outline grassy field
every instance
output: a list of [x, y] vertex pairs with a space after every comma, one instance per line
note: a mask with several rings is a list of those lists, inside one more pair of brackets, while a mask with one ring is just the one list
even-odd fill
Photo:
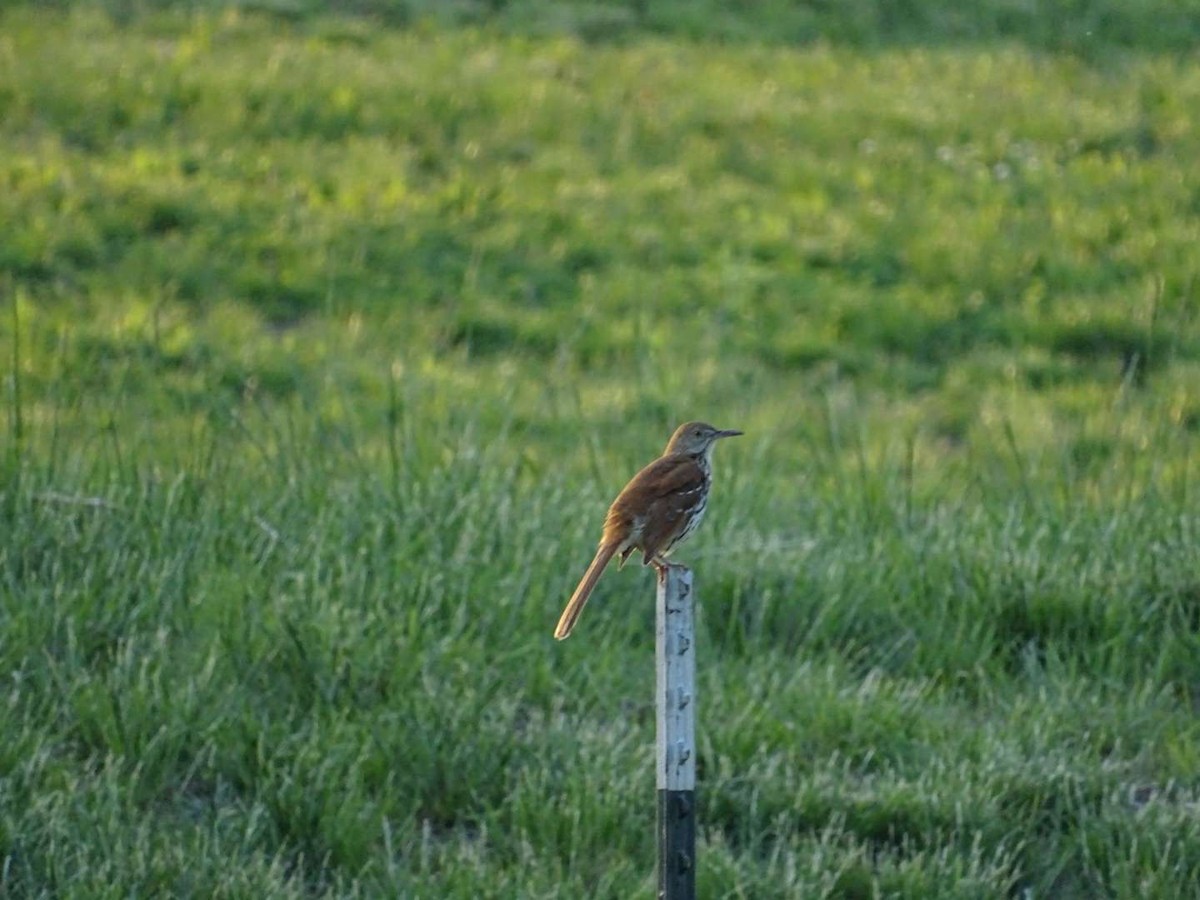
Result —
[[571, 640], [554, 643], [552, 625], [595, 545], [607, 500], [686, 417], [747, 432], [720, 448], [710, 518], [684, 551], [701, 597], [699, 894], [705, 898], [1181, 898], [1200, 885], [1200, 536], [1195, 451], [1200, 424], [1200, 63], [1195, 12], [1187, 2], [981, 3], [974, 18], [950, 3], [432, 4], [359, 0], [328, 16], [315, 4], [112, 3], [0, 6], [0, 735], [0, 895], [7, 897], [196, 897], [645, 898], [653, 896], [653, 577], [638, 567], [607, 575]]

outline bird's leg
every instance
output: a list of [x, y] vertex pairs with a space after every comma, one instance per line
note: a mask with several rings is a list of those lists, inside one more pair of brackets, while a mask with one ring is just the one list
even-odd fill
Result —
[[673, 568], [682, 569], [687, 568], [681, 564], [669, 562], [663, 555], [656, 555], [651, 558], [650, 563], [656, 570], [660, 581], [665, 581], [668, 571]]

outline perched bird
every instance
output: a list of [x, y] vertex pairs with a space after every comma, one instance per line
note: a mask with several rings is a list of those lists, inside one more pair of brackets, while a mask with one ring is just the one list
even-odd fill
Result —
[[660, 571], [669, 565], [665, 557], [697, 528], [705, 513], [712, 480], [712, 451], [717, 440], [743, 434], [736, 430], [721, 430], [702, 422], [689, 422], [677, 427], [662, 456], [645, 467], [626, 485], [609, 508], [597, 552], [562, 613], [554, 634], [559, 641], [569, 636], [604, 569], [615, 555], [620, 557], [621, 566], [635, 550], [642, 550], [644, 565], [653, 565]]

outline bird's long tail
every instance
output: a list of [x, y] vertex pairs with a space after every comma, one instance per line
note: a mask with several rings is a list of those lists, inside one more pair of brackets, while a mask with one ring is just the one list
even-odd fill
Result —
[[619, 547], [618, 542], [601, 543], [595, 556], [564, 609], [554, 633], [555, 639], [562, 640], [569, 636], [601, 575]]

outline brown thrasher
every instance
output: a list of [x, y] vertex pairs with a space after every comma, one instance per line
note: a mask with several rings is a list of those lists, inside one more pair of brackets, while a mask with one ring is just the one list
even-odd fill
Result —
[[569, 636], [602, 573], [614, 555], [619, 555], [622, 567], [633, 552], [640, 549], [643, 554], [643, 565], [654, 565], [660, 572], [669, 565], [665, 557], [695, 530], [704, 515], [712, 480], [712, 451], [717, 439], [743, 434], [736, 430], [720, 430], [702, 422], [689, 422], [677, 427], [662, 456], [642, 469], [623, 489], [609, 508], [597, 552], [562, 613], [554, 634], [559, 641]]

